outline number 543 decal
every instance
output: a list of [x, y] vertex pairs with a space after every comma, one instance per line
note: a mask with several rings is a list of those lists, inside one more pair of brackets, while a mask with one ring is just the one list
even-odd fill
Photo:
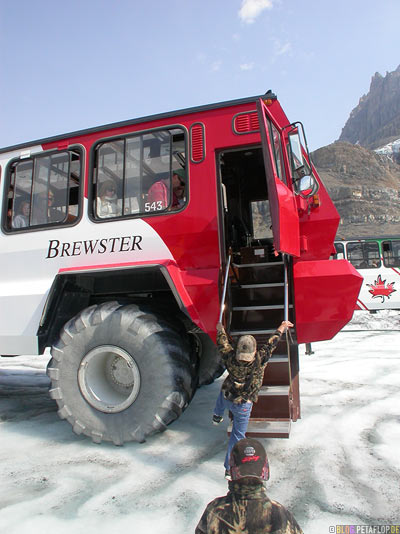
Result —
[[159, 201], [150, 202], [146, 202], [145, 205], [145, 212], [158, 211], [163, 210], [164, 208], [163, 203], [160, 199]]

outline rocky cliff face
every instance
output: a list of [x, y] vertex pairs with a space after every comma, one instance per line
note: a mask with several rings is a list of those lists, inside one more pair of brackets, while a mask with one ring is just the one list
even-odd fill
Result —
[[[339, 141], [315, 151], [312, 155], [313, 161], [341, 216], [341, 224], [337, 233], [342, 237], [400, 235], [400, 152], [396, 149], [400, 135], [400, 65], [395, 72], [389, 73], [384, 77], [377, 73], [373, 76], [369, 93], [361, 98], [358, 105], [352, 112], [342, 131]], [[380, 149], [376, 151], [370, 149]]]
[[390, 160], [387, 156], [378, 154], [361, 146], [343, 142], [336, 142], [314, 152], [311, 156], [321, 178], [329, 192], [341, 217], [341, 223], [337, 234], [341, 237], [374, 236], [400, 234], [400, 166]]
[[378, 73], [372, 77], [369, 94], [361, 96], [358, 106], [351, 113], [342, 131], [339, 141], [347, 141], [353, 144], [359, 144], [368, 148], [374, 149], [384, 145], [400, 137], [400, 65], [394, 72], [387, 73], [385, 77]]

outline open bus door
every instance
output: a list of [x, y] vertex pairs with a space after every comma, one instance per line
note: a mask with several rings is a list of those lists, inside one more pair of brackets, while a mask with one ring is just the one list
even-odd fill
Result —
[[271, 215], [275, 251], [288, 254], [294, 257], [293, 270], [294, 304], [296, 311], [296, 334], [298, 343], [315, 341], [332, 338], [351, 318], [353, 311], [352, 303], [356, 301], [361, 285], [362, 279], [352, 265], [345, 260], [338, 260], [335, 264], [327, 259], [318, 259], [302, 261], [300, 257], [300, 226], [295, 194], [305, 199], [311, 197], [318, 189], [318, 183], [311, 168], [306, 168], [309, 162], [308, 151], [301, 145], [298, 128], [302, 123], [294, 123], [288, 126], [292, 127], [289, 137], [291, 165], [294, 173], [293, 182], [295, 193], [285, 183], [285, 178], [282, 153], [282, 132], [274, 123], [268, 108], [264, 101], [260, 98], [257, 103]]
[[273, 124], [267, 106], [261, 98], [257, 101], [257, 107], [260, 127], [265, 169], [267, 181], [269, 203], [272, 225], [274, 246], [276, 251], [298, 257], [300, 254], [299, 221], [298, 213], [294, 194], [285, 183], [285, 172], [283, 160], [282, 135], [278, 128]]

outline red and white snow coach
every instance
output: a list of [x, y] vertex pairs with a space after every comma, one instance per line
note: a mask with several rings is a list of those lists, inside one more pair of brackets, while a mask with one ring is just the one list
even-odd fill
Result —
[[336, 253], [332, 255], [332, 259], [347, 259], [357, 270], [363, 278], [363, 282], [356, 305], [356, 310], [364, 310], [372, 312], [385, 309], [400, 310], [400, 237], [372, 237], [354, 238], [334, 242]]
[[0, 352], [4, 355], [39, 354], [51, 346], [48, 374], [51, 380], [50, 396], [57, 401], [60, 417], [67, 419], [76, 433], [90, 436], [94, 442], [109, 441], [119, 444], [132, 440], [143, 441], [148, 435], [166, 428], [189, 404], [197, 387], [210, 382], [222, 372], [215, 349], [215, 326], [224, 305], [224, 324], [232, 338], [250, 332], [261, 342], [287, 317], [296, 324], [292, 339], [282, 341], [267, 368], [259, 402], [254, 406], [248, 434], [259, 436], [288, 436], [291, 422], [300, 417], [298, 344], [331, 338], [351, 319], [362, 280], [348, 260], [329, 261], [340, 217], [310, 161], [301, 123], [290, 123], [274, 94], [177, 111], [75, 132], [0, 150], [2, 197], [1, 226]]

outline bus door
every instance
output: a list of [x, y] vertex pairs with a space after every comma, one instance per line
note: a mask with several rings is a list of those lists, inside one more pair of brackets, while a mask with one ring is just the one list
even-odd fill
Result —
[[272, 121], [267, 106], [260, 97], [257, 104], [265, 169], [267, 182], [269, 203], [271, 213], [274, 247], [277, 252], [286, 253], [297, 257], [300, 255], [299, 220], [294, 194], [287, 185], [289, 178], [285, 174], [285, 169], [283, 159], [282, 137], [281, 133]]

